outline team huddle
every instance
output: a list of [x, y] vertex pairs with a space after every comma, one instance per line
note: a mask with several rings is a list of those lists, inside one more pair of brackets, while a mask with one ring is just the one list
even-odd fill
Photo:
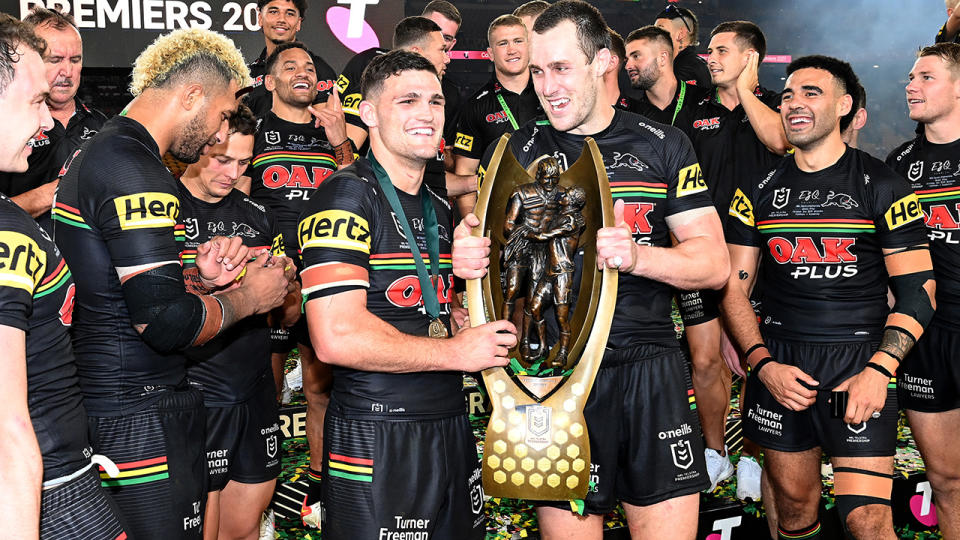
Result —
[[[76, 98], [82, 64], [81, 34], [70, 15], [36, 6], [23, 21], [0, 13], [0, 106], [11, 119], [0, 137], [0, 390], [10, 401], [0, 416], [0, 508], [15, 513], [5, 537], [108, 540], [152, 538], [273, 538], [270, 504], [281, 467], [280, 403], [286, 358], [297, 347], [307, 406], [308, 471], [301, 518], [328, 539], [482, 539], [486, 532], [480, 461], [463, 399], [463, 375], [510, 364], [512, 351], [547, 347], [544, 310], [556, 311], [563, 354], [570, 339], [568, 282], [580, 279], [584, 246], [573, 243], [546, 276], [563, 293], [546, 306], [505, 303], [505, 319], [473, 326], [463, 303], [463, 280], [482, 278], [491, 266], [490, 239], [474, 235], [476, 194], [502, 134], [519, 163], [548, 184], [576, 160], [589, 136], [599, 148], [611, 187], [615, 224], [595, 231], [596, 266], [618, 270], [618, 292], [606, 352], [584, 411], [591, 446], [590, 489], [584, 501], [536, 501], [540, 535], [546, 539], [600, 539], [605, 515], [621, 504], [632, 538], [695, 538], [701, 495], [735, 473], [723, 439], [733, 372], [743, 376], [744, 450], [736, 466], [738, 497], [763, 501], [772, 538], [820, 539], [821, 459], [830, 456], [837, 512], [847, 536], [859, 539], [896, 538], [890, 504], [899, 412], [904, 409], [927, 470], [943, 538], [960, 538], [960, 463], [955, 426], [960, 420], [960, 286], [960, 181], [952, 158], [960, 148], [960, 14], [951, 7], [935, 44], [919, 50], [905, 95], [918, 134], [881, 160], [857, 149], [858, 132], [866, 124], [866, 92], [849, 63], [819, 54], [791, 61], [782, 91], [760, 87], [757, 70], [766, 53], [766, 36], [752, 21], [725, 21], [711, 30], [706, 63], [696, 56], [700, 23], [692, 11], [670, 4], [648, 25], [621, 37], [589, 3], [577, 0], [529, 1], [487, 27], [492, 79], [466, 100], [445, 72], [463, 19], [451, 2], [436, 0], [396, 25], [391, 46], [357, 54], [339, 74], [298, 40], [307, 0], [257, 0], [265, 48], [249, 66], [231, 40], [210, 30], [182, 29], [160, 36], [136, 58], [129, 87], [134, 99], [111, 120]], [[565, 210], [572, 229], [582, 228], [583, 195], [549, 187], [522, 195]], [[518, 326], [533, 325], [540, 343], [518, 342]], [[685, 336], [678, 341], [672, 314], [679, 309]], [[537, 240], [536, 227], [517, 226], [515, 234]], [[517, 205], [510, 220], [535, 220]]]

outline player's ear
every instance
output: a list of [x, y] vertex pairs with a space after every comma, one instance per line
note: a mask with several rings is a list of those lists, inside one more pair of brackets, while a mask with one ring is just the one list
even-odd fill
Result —
[[851, 111], [853, 104], [853, 98], [848, 94], [844, 94], [839, 101], [838, 106], [838, 116], [843, 117]]
[[607, 70], [609, 68], [611, 55], [610, 50], [606, 48], [602, 48], [595, 54], [594, 77], [601, 77]]
[[375, 127], [378, 125], [376, 117], [374, 104], [365, 99], [359, 104], [358, 109], [361, 120], [370, 128]]
[[264, 78], [264, 85], [265, 89], [269, 92], [273, 92], [276, 87], [276, 82], [272, 74], [266, 74]]
[[181, 105], [184, 109], [189, 111], [202, 104], [205, 97], [203, 87], [200, 83], [192, 83], [183, 86], [179, 96], [179, 100]]

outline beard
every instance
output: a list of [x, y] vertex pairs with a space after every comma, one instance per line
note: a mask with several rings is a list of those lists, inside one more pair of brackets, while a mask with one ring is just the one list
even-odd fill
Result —
[[177, 159], [186, 164], [192, 164], [198, 162], [204, 148], [209, 144], [212, 137], [205, 134], [203, 118], [206, 116], [206, 107], [198, 112], [182, 130], [180, 135], [170, 149], [170, 153]]
[[661, 75], [659, 68], [655, 65], [651, 65], [646, 68], [639, 70], [635, 79], [631, 77], [631, 86], [635, 89], [645, 91], [651, 88], [659, 79]]

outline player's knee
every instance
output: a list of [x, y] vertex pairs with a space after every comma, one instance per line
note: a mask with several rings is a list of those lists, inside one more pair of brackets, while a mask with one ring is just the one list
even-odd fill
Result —
[[889, 500], [876, 500], [872, 497], [848, 496], [837, 496], [836, 500], [842, 523], [847, 534], [857, 539], [871, 539], [885, 537], [886, 533], [893, 530], [892, 514]]
[[691, 362], [695, 375], [699, 377], [703, 376], [714, 377], [719, 377], [720, 373], [720, 368], [723, 361], [718, 350], [712, 352], [704, 350], [691, 350]]

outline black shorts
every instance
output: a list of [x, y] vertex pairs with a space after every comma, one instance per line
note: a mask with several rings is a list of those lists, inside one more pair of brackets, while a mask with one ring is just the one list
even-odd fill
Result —
[[323, 481], [321, 487], [323, 540], [346, 540], [387, 538], [481, 540], [485, 535], [484, 498], [481, 483], [481, 473], [475, 440], [466, 415], [436, 419], [411, 418], [386, 420], [345, 410], [334, 398], [329, 405], [324, 428], [324, 444]]
[[[615, 510], [618, 500], [637, 506], [645, 506], [701, 491], [710, 485], [706, 471], [704, 448], [694, 394], [685, 356], [679, 346], [648, 344], [632, 348], [607, 351], [584, 409], [591, 447], [591, 477], [594, 487], [585, 500], [585, 514], [604, 514]], [[569, 509], [568, 502], [543, 502], [547, 505]]]
[[94, 451], [111, 459], [120, 470], [120, 478], [111, 478], [100, 468], [101, 482], [119, 507], [131, 538], [141, 539], [202, 538], [201, 526], [207, 490], [206, 460], [204, 451], [205, 433], [205, 413], [200, 390], [189, 389], [178, 391], [167, 391], [155, 404], [140, 412], [118, 417], [88, 417]]
[[718, 318], [720, 314], [718, 305], [719, 303], [719, 296], [717, 291], [711, 289], [699, 290], [701, 291], [681, 292], [678, 295], [677, 302], [679, 310], [685, 326], [692, 326], [702, 324]]
[[128, 537], [122, 524], [118, 507], [101, 486], [96, 467], [91, 469], [66, 483], [41, 491], [40, 540], [68, 539], [75, 540], [123, 540]]
[[898, 369], [898, 396], [901, 406], [905, 409], [923, 412], [943, 412], [960, 408], [960, 331], [937, 321], [936, 317]]
[[288, 329], [279, 329], [273, 328], [270, 333], [271, 343], [271, 353], [278, 353], [287, 354], [300, 344], [311, 345], [305, 314], [303, 314], [296, 324]]
[[779, 403], [761, 382], [752, 376], [747, 381], [744, 400], [743, 415], [744, 435], [762, 447], [785, 452], [799, 452], [820, 446], [826, 454], [836, 457], [870, 457], [891, 456], [895, 454], [898, 416], [896, 385], [892, 380], [888, 385], [887, 396], [880, 418], [853, 425], [846, 424], [843, 419], [831, 417], [830, 391], [848, 378], [860, 372], [876, 350], [878, 344], [869, 342], [841, 343], [816, 343], [796, 342], [769, 338], [764, 341], [772, 356], [777, 362], [798, 367], [820, 383], [816, 403], [804, 411], [792, 411]]
[[259, 383], [254, 395], [246, 402], [224, 407], [206, 407], [206, 451], [209, 480], [208, 491], [221, 491], [230, 480], [246, 484], [254, 484], [276, 479], [280, 471], [280, 453], [282, 438], [280, 430], [274, 382], [269, 373]]

